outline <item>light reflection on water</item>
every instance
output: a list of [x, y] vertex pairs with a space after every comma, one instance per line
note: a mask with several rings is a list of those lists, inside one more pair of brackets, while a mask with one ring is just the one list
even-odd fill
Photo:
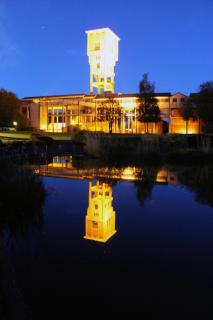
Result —
[[[116, 232], [115, 223], [116, 225], [116, 213], [113, 207], [112, 202], [113, 198], [112, 193], [112, 185], [118, 181], [135, 182], [136, 187], [139, 200], [140, 200], [142, 204], [146, 197], [148, 197], [154, 184], [165, 184], [178, 185], [178, 179], [176, 173], [164, 168], [148, 168], [141, 168], [133, 166], [121, 167], [90, 167], [86, 168], [82, 167], [78, 168], [73, 164], [72, 157], [68, 156], [60, 157], [53, 157], [53, 162], [48, 164], [39, 166], [34, 172], [40, 175], [45, 176], [72, 179], [89, 179], [88, 192], [88, 204], [87, 213], [85, 219], [85, 234], [84, 239], [102, 242], [107, 242]], [[145, 193], [141, 192], [140, 187], [140, 181], [145, 181], [144, 189]]]
[[[14, 246], [8, 250], [16, 272], [17, 282], [35, 315], [35, 319], [40, 319], [45, 311], [50, 315], [70, 312], [70, 305], [73, 309], [80, 302], [90, 310], [94, 310], [101, 305], [104, 309], [116, 307], [118, 311], [131, 307], [132, 312], [146, 309], [150, 310], [168, 307], [207, 310], [212, 303], [213, 275], [213, 166], [150, 166], [146, 165], [118, 167], [87, 163], [67, 157], [55, 157], [52, 163], [35, 168], [34, 172], [41, 176], [48, 193], [44, 207], [42, 229], [33, 232], [29, 228], [29, 234], [22, 238], [18, 235], [13, 241]], [[35, 223], [29, 219], [29, 225]]]
[[90, 180], [89, 185], [89, 193], [88, 206], [87, 213], [85, 221], [85, 239], [98, 241], [105, 242], [111, 238], [116, 232], [115, 227], [115, 216], [116, 214], [113, 208], [112, 203], [113, 198], [112, 195], [112, 188], [109, 184], [96, 181], [94, 185]]
[[128, 182], [134, 185], [136, 197], [141, 207], [144, 207], [147, 200], [151, 200], [152, 196], [153, 187], [159, 185], [171, 186], [176, 187], [183, 186], [195, 192], [195, 199], [202, 203], [206, 203], [213, 207], [213, 190], [211, 190], [213, 174], [213, 167], [209, 166], [203, 167], [165, 166], [150, 166], [146, 165], [138, 166], [127, 166], [119, 167], [96, 164], [85, 166], [85, 164], [72, 159], [72, 156], [57, 157], [53, 157], [53, 162], [38, 167], [33, 171], [41, 176], [55, 177], [64, 179], [79, 180], [89, 180], [88, 187], [88, 204], [87, 213], [85, 219], [85, 239], [93, 240], [103, 242], [107, 242], [116, 232], [115, 223], [116, 225], [116, 213], [113, 207], [113, 186], [115, 187], [117, 183]]

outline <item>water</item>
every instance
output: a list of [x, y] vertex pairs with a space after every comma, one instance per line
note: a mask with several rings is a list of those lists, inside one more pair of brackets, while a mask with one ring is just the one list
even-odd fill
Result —
[[48, 194], [39, 223], [29, 223], [27, 232], [14, 234], [8, 230], [2, 238], [2, 242], [14, 268], [16, 281], [25, 302], [29, 307], [33, 315], [33, 319], [40, 319], [45, 315], [56, 315], [65, 320], [65, 315], [71, 315], [77, 310], [80, 316], [83, 311], [96, 317], [100, 308], [104, 314], [114, 308], [117, 313], [140, 311], [141, 315], [146, 312], [158, 314], [169, 310], [171, 317], [179, 310], [183, 313], [206, 312], [211, 309], [213, 281], [213, 191], [212, 187], [213, 167], [208, 165], [201, 167], [148, 167], [144, 166], [134, 167], [114, 168], [73, 164], [70, 160], [56, 158], [53, 164], [40, 167], [35, 170], [41, 176]]

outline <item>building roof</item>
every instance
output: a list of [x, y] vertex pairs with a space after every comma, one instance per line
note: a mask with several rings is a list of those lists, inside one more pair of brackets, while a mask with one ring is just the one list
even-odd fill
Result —
[[86, 95], [87, 94], [64, 94], [62, 95], [53, 95], [39, 96], [23, 97], [22, 100], [30, 100], [35, 99], [56, 98], [62, 98], [77, 97], [82, 97]]
[[[77, 97], [81, 98], [85, 97], [90, 98], [100, 99], [101, 98], [110, 98], [108, 97], [115, 98], [129, 98], [134, 97], [136, 98], [140, 95], [137, 93], [128, 93], [124, 94], [120, 93], [104, 93], [102, 94], [73, 94], [55, 95], [39, 96], [23, 97], [22, 100], [27, 100], [42, 99], [57, 98], [61, 99]], [[154, 95], [157, 97], [170, 97], [172, 93], [168, 92], [163, 92], [165, 93], [155, 93]]]
[[172, 96], [179, 95], [185, 96], [186, 98], [186, 95], [178, 91], [178, 93], [177, 91], [174, 95], [173, 93]]
[[87, 35], [89, 33], [99, 33], [104, 32], [109, 33], [111, 34], [119, 40], [121, 39], [109, 28], [107, 26], [106, 28], [102, 28], [89, 30], [86, 31]]

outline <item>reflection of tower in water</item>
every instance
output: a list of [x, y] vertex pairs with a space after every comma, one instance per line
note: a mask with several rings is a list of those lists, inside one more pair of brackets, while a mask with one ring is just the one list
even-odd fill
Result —
[[112, 203], [113, 198], [112, 195], [112, 187], [108, 184], [97, 181], [95, 185], [92, 184], [92, 182], [89, 182], [89, 203], [87, 211], [86, 219], [85, 224], [86, 222], [85, 231], [85, 239], [93, 240], [101, 242], [106, 242], [110, 238], [116, 233], [115, 226], [115, 211], [113, 210]]

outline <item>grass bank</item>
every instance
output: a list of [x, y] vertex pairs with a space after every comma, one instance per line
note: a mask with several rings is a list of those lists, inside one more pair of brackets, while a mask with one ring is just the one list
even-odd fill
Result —
[[189, 161], [196, 160], [200, 161], [205, 160], [213, 160], [213, 135], [176, 135], [172, 134], [160, 135], [136, 135], [102, 134], [86, 132], [84, 135], [85, 151], [89, 156], [112, 161], [121, 160], [129, 160], [133, 161], [137, 160], [141, 161], [145, 160], [154, 161], [164, 160], [171, 161]]
[[53, 140], [58, 141], [71, 141], [72, 139], [72, 135], [69, 133], [43, 133], [31, 131], [19, 131], [17, 132], [0, 132], [0, 140], [4, 143], [8, 143], [16, 141], [33, 141], [40, 137], [47, 137]]

